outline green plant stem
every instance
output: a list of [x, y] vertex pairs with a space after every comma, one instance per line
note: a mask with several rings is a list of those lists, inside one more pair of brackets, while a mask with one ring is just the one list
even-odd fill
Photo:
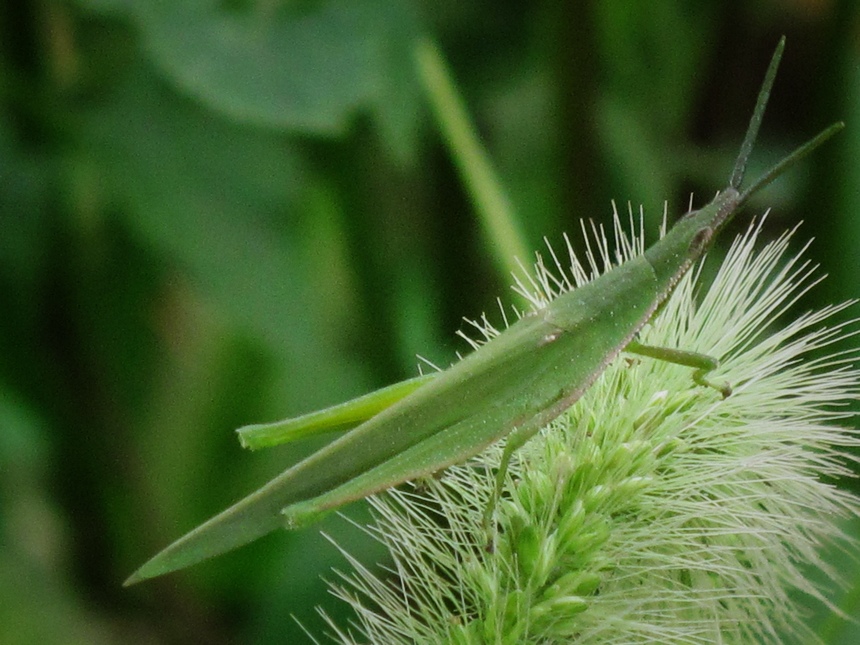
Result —
[[452, 79], [442, 54], [434, 42], [423, 37], [416, 44], [415, 53], [419, 78], [428, 97], [443, 137], [479, 216], [483, 230], [497, 266], [506, 281], [512, 272], [520, 272], [516, 257], [528, 264], [531, 254], [511, 203], [502, 186], [486, 152], [482, 146]]

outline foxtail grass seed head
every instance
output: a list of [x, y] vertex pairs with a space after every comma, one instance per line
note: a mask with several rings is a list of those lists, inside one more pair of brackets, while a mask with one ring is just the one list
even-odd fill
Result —
[[[859, 331], [857, 321], [833, 323], [833, 317], [853, 303], [832, 306], [785, 321], [787, 311], [821, 279], [803, 252], [789, 256], [790, 231], [756, 251], [761, 225], [753, 224], [732, 246], [710, 287], [702, 287], [699, 268], [687, 274], [661, 311], [640, 334], [641, 343], [699, 352], [720, 358], [721, 366], [708, 378], [732, 384], [730, 397], [693, 383], [690, 369], [666, 362], [621, 354], [576, 404], [516, 453], [502, 500], [496, 509], [496, 547], [489, 551], [481, 517], [491, 494], [501, 446], [416, 487], [391, 490], [372, 499], [379, 521], [370, 531], [390, 550], [394, 568], [383, 581], [347, 554], [354, 571], [341, 576], [333, 591], [356, 609], [358, 620], [349, 629], [331, 624], [334, 640], [343, 643], [583, 643], [647, 643], [680, 644], [813, 642], [795, 598], [798, 591], [828, 602], [826, 595], [802, 573], [811, 564], [838, 580], [818, 555], [824, 545], [853, 546], [838, 527], [842, 519], [860, 514], [858, 499], [832, 483], [851, 474], [846, 448], [860, 445], [847, 404], [860, 395], [858, 351], [836, 348]], [[644, 250], [641, 220], [626, 233], [616, 212], [612, 244], [601, 228], [583, 225], [588, 251], [584, 263], [576, 259], [567, 240], [570, 267], [552, 249], [516, 287], [535, 309]], [[485, 319], [474, 323], [480, 344], [498, 333]]]

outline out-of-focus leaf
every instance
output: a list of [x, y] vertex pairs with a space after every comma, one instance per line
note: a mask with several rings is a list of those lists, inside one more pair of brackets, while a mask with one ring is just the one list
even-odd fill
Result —
[[38, 298], [36, 292], [40, 286], [41, 274], [48, 260], [51, 229], [47, 213], [47, 203], [50, 195], [51, 157], [34, 154], [16, 141], [8, 113], [0, 113], [0, 312], [0, 372], [7, 370], [21, 382], [35, 383], [39, 378], [39, 370], [44, 368], [45, 351], [34, 354], [32, 347], [38, 334]]
[[860, 54], [855, 47], [848, 55], [843, 75], [844, 83], [844, 118], [847, 124], [844, 133], [837, 142], [839, 155], [834, 165], [835, 177], [827, 177], [832, 180], [836, 195], [834, 202], [838, 210], [834, 213], [822, 213], [819, 217], [827, 222], [828, 237], [836, 246], [837, 263], [833, 263], [833, 271], [838, 273], [836, 279], [840, 285], [853, 285], [849, 292], [853, 296], [860, 294], [860, 232], [860, 184], [858, 180], [857, 164], [860, 157]]
[[51, 572], [35, 567], [18, 551], [3, 545], [0, 557], [0, 597], [3, 601], [0, 605], [0, 641], [6, 645], [29, 645], [36, 643], [74, 645], [109, 645], [114, 642], [107, 619], [87, 610], [71, 588]]
[[63, 559], [67, 548], [62, 517], [48, 495], [45, 477], [49, 468], [48, 439], [44, 422], [32, 408], [19, 398], [4, 384], [0, 383], [0, 599], [0, 642], [11, 645], [25, 645], [32, 643], [108, 644], [103, 625], [98, 617], [86, 611], [74, 597], [64, 576], [65, 569]]
[[7, 473], [19, 469], [33, 469], [35, 465], [44, 459], [47, 443], [42, 425], [36, 418], [32, 410], [17, 399], [9, 389], [0, 383], [0, 471]]
[[297, 207], [302, 177], [301, 164], [286, 144], [193, 110], [192, 106], [169, 96], [158, 83], [144, 75], [135, 75], [115, 93], [115, 99], [88, 114], [84, 127], [87, 148], [107, 183], [111, 198], [131, 229], [182, 266], [209, 297], [241, 327], [247, 329], [281, 355], [293, 356], [316, 352], [314, 346], [328, 331], [315, 325], [317, 307], [311, 285], [303, 284], [290, 247], [289, 214]]
[[715, 3], [686, 4], [671, 2], [645, 4], [625, 1], [597, 4], [596, 18], [601, 35], [598, 41], [604, 49], [601, 59], [604, 63], [608, 90], [613, 93], [623, 95], [629, 104], [648, 116], [657, 133], [674, 133], [686, 124], [701, 76], [698, 72], [709, 55], [713, 55], [714, 22], [719, 6]]
[[123, 6], [141, 30], [145, 48], [156, 65], [178, 88], [235, 121], [307, 134], [329, 136], [343, 134], [350, 120], [361, 110], [370, 110], [382, 129], [383, 141], [397, 154], [404, 158], [414, 145], [418, 100], [409, 49], [417, 31], [417, 18], [403, 0], [330, 0], [294, 7], [287, 3], [260, 3], [252, 9], [229, 8], [228, 3], [206, 0], [115, 2], [81, 0], [91, 8], [116, 13]]
[[[80, 134], [89, 175], [99, 179], [91, 189], [112, 207], [104, 210], [131, 232], [136, 242], [163, 258], [175, 274], [175, 283], [165, 285], [158, 311], [154, 311], [163, 339], [172, 346], [134, 428], [138, 433], [135, 450], [147, 476], [136, 484], [144, 505], [119, 528], [127, 541], [135, 537], [136, 558], [143, 559], [146, 546], [152, 551], [294, 461], [313, 445], [261, 455], [242, 453], [231, 430], [259, 418], [261, 402], [277, 404], [264, 413], [284, 416], [339, 400], [366, 387], [367, 370], [343, 351], [343, 326], [351, 323], [349, 311], [327, 316], [337, 305], [337, 292], [324, 289], [326, 281], [339, 279], [333, 259], [324, 277], [309, 274], [306, 258], [315, 252], [301, 236], [309, 177], [299, 156], [286, 138], [238, 125], [195, 107], [142, 69], [136, 69], [101, 102], [82, 115]], [[264, 551], [282, 550], [284, 559], [299, 558], [312, 570], [324, 558], [291, 549], [292, 536], [285, 533], [254, 549], [191, 573], [218, 588], [219, 582], [232, 591], [258, 586], [254, 573]], [[149, 513], [152, 520], [143, 540], [138, 522]], [[240, 569], [246, 575], [225, 576]], [[318, 254], [334, 253], [330, 246]], [[323, 589], [318, 581], [307, 586]]]
[[45, 259], [44, 243], [46, 232], [45, 203], [46, 199], [47, 159], [35, 156], [19, 149], [14, 142], [10, 126], [4, 115], [0, 114], [0, 212], [0, 230], [4, 231], [0, 239], [0, 273], [3, 277], [25, 282], [30, 285]]
[[626, 2], [597, 3], [595, 13], [604, 76], [603, 95], [597, 113], [601, 139], [605, 142], [609, 158], [614, 168], [612, 183], [619, 186], [614, 197], [622, 203], [630, 198], [636, 206], [643, 204], [647, 220], [654, 224], [660, 221], [664, 201], [671, 198], [687, 168], [678, 160], [674, 147], [687, 136], [700, 80], [700, 70], [713, 49], [709, 42], [715, 39], [717, 4], [640, 3]]

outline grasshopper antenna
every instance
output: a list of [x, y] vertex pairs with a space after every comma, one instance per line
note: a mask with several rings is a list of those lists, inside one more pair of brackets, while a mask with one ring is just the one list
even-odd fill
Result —
[[836, 122], [799, 147], [768, 170], [765, 174], [760, 177], [740, 195], [739, 204], [745, 203], [750, 195], [768, 185], [788, 168], [809, 154], [838, 132], [844, 128], [844, 122]]
[[775, 79], [784, 48], [786, 39], [783, 35], [778, 43], [771, 60], [757, 99], [755, 108], [733, 169], [729, 185], [732, 188], [738, 190], [743, 180], [748, 160], [758, 135], [759, 130]]
[[[785, 45], [785, 35], [778, 43], [771, 60], [758, 96], [754, 110], [731, 176], [729, 187], [739, 190], [744, 177], [748, 160], [754, 146], [770, 95]], [[743, 205], [752, 194], [768, 185], [790, 167], [812, 152], [844, 127], [844, 122], [836, 122], [799, 147], [772, 167], [739, 195], [738, 205]]]

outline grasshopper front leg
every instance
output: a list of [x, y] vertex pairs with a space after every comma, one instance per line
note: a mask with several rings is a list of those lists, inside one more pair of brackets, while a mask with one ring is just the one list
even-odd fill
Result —
[[731, 395], [732, 389], [729, 383], [718, 384], [706, 378], [707, 374], [719, 367], [720, 361], [714, 357], [701, 353], [642, 344], [637, 341], [632, 341], [626, 346], [624, 351], [635, 354], [689, 367], [696, 369], [692, 377], [695, 383], [702, 386], [709, 387], [718, 391], [725, 398]]

